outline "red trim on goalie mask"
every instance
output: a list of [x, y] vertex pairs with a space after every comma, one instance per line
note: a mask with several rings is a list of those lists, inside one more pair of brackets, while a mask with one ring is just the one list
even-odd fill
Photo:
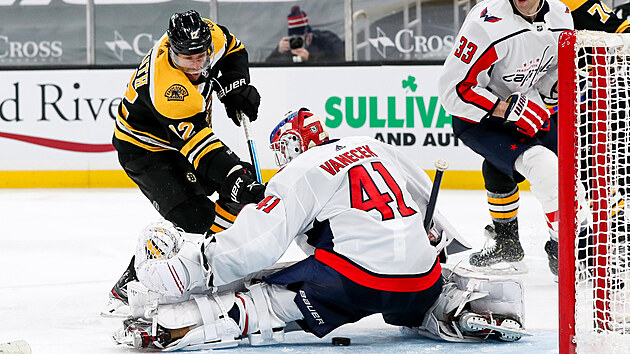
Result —
[[390, 277], [376, 274], [372, 274], [338, 255], [323, 249], [315, 249], [315, 259], [327, 265], [347, 278], [358, 284], [369, 288], [383, 291], [398, 292], [413, 292], [425, 290], [431, 287], [440, 279], [441, 273], [441, 266], [436, 257], [436, 260], [431, 270], [422, 274], [403, 277], [402, 276]]

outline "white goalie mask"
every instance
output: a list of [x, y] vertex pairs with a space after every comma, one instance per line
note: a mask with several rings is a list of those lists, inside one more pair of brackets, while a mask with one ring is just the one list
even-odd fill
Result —
[[283, 167], [305, 151], [328, 140], [329, 138], [323, 119], [309, 111], [306, 107], [298, 110], [288, 112], [281, 121], [272, 131], [270, 138], [270, 149], [275, 152], [276, 163], [279, 167]]

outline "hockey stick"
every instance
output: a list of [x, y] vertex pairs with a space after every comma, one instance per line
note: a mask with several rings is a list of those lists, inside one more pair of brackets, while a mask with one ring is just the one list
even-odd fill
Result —
[[429, 199], [425, 216], [424, 221], [424, 227], [426, 232], [428, 233], [431, 226], [431, 223], [435, 209], [437, 198], [441, 183], [444, 171], [448, 168], [448, 162], [443, 159], [439, 159], [435, 161], [436, 172], [431, 192]]
[[250, 123], [249, 119], [245, 114], [240, 111], [237, 111], [237, 116], [243, 127], [249, 150], [251, 160], [255, 170], [256, 178], [259, 183], [263, 183], [260, 169], [255, 145], [254, 141], [251, 137], [250, 132]]

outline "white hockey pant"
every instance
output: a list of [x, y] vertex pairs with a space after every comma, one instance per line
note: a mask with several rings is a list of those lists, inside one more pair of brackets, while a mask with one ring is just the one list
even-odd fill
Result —
[[[171, 304], [163, 304], [157, 305], [157, 309], [151, 310], [152, 304], [145, 303], [142, 317], [155, 321], [161, 326], [168, 329], [178, 329], [187, 327], [191, 329], [184, 337], [169, 344], [164, 350], [215, 348], [233, 347], [238, 345], [237, 338], [243, 335], [247, 335], [251, 345], [266, 345], [278, 343], [284, 341], [284, 333], [283, 329], [287, 323], [304, 318], [294, 301], [295, 293], [281, 286], [259, 283], [248, 286], [248, 291], [235, 293], [230, 291], [212, 295], [202, 294], [192, 295], [192, 300]], [[239, 311], [239, 318], [236, 320], [229, 317], [228, 312], [233, 306], [237, 306]], [[132, 300], [134, 292], [130, 294], [130, 303], [134, 314], [138, 314], [138, 300]]]
[[445, 279], [449, 279], [438, 299], [427, 313], [418, 332], [422, 335], [437, 339], [459, 342], [477, 342], [485, 340], [477, 336], [469, 335], [461, 329], [457, 321], [459, 316], [467, 311], [479, 314], [504, 316], [516, 320], [522, 325], [524, 321], [524, 311], [523, 288], [522, 282], [518, 279], [499, 276], [488, 276], [458, 267], [451, 269], [448, 265], [444, 265], [442, 273]]
[[[551, 238], [558, 242], [558, 159], [555, 153], [543, 146], [539, 145], [530, 148], [520, 155], [515, 162], [514, 166], [515, 170], [525, 177], [531, 183], [531, 191], [541, 204], [543, 209], [549, 230]], [[585, 191], [582, 185], [578, 183], [578, 192], [579, 208], [578, 217], [580, 224], [585, 227], [587, 223], [588, 214], [588, 207], [585, 198]]]

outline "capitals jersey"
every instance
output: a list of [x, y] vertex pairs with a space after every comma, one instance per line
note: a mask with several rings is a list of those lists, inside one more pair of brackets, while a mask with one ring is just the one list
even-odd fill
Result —
[[242, 43], [225, 28], [205, 19], [211, 31], [214, 51], [211, 55], [211, 67], [195, 82], [191, 82], [183, 72], [176, 68], [170, 59], [168, 38], [165, 33], [144, 58], [131, 77], [124, 96], [118, 108], [113, 144], [119, 152], [156, 151], [173, 150], [180, 151], [197, 168], [205, 162], [204, 158], [223, 145], [211, 130], [212, 79], [217, 77], [219, 72], [237, 71], [249, 79], [247, 54]]
[[430, 244], [423, 227], [423, 220], [432, 184], [426, 173], [391, 146], [368, 137], [346, 137], [313, 147], [297, 157], [269, 181], [265, 197], [258, 205], [250, 204], [243, 209], [231, 228], [216, 234], [215, 242], [207, 243], [205, 253], [213, 271], [213, 284], [217, 286], [226, 284], [272, 265], [282, 256], [294, 239], [301, 240], [304, 250], [351, 280], [367, 287], [378, 287], [383, 282], [410, 292], [427, 283], [434, 284], [440, 272], [436, 249]]
[[485, 0], [473, 7], [467, 16], [458, 35], [453, 49], [444, 63], [438, 86], [441, 103], [450, 114], [476, 123], [490, 115], [498, 101], [505, 101], [512, 93], [519, 92], [525, 94], [540, 106], [545, 106], [539, 94], [550, 96], [551, 91], [557, 80], [557, 48], [559, 35], [562, 31], [573, 29], [573, 21], [568, 7], [558, 0], [545, 0], [534, 21], [530, 22], [520, 15], [510, 0]]

